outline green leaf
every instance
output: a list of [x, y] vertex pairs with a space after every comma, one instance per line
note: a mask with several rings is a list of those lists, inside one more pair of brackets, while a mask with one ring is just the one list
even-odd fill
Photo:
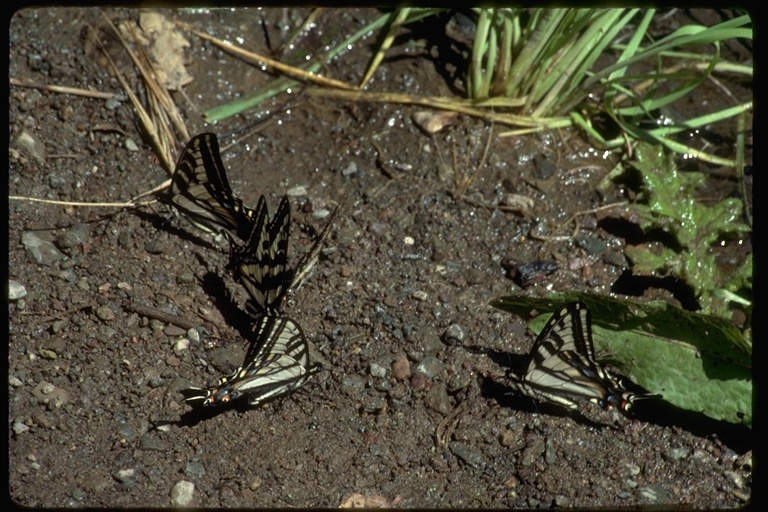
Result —
[[[674, 236], [682, 249], [641, 247], [627, 247], [626, 252], [636, 274], [652, 274], [673, 275], [685, 281], [691, 286], [705, 311], [725, 316], [728, 312], [726, 302], [712, 292], [719, 288], [725, 288], [732, 276], [718, 268], [712, 247], [726, 235], [739, 235], [750, 231], [750, 227], [740, 221], [744, 208], [740, 199], [727, 198], [710, 205], [704, 203], [696, 197], [699, 189], [704, 183], [706, 178], [702, 173], [683, 173], [678, 171], [673, 161], [665, 156], [663, 148], [640, 142], [636, 150], [636, 159], [632, 164], [641, 174], [643, 188], [639, 202], [630, 207], [638, 214], [640, 228], [647, 232], [654, 229], [660, 229]], [[751, 282], [751, 265], [742, 268], [749, 275], [741, 277], [741, 282]]]
[[[683, 409], [699, 412], [715, 419], [752, 426], [752, 410], [751, 346], [731, 323], [720, 318], [688, 312], [664, 302], [638, 303], [582, 293], [555, 294], [546, 299], [517, 296], [503, 297], [491, 302], [492, 306], [527, 317], [531, 310], [552, 311], [566, 302], [577, 301], [585, 302], [592, 314], [593, 335], [599, 359], [608, 361], [624, 375], [649, 391], [663, 395], [663, 399]], [[549, 315], [539, 315], [531, 324], [531, 328], [538, 331], [542, 329]]]

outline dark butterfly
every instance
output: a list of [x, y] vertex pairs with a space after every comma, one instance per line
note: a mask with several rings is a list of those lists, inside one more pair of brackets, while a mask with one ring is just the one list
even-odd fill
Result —
[[578, 408], [578, 401], [590, 401], [605, 409], [615, 407], [624, 412], [629, 411], [637, 399], [658, 398], [662, 395], [638, 394], [627, 390], [619, 379], [596, 362], [591, 327], [591, 315], [585, 304], [577, 302], [564, 305], [554, 313], [537, 338], [531, 351], [527, 371], [521, 376], [509, 375], [511, 387], [518, 393], [538, 400], [557, 404], [572, 409]]
[[243, 240], [250, 236], [257, 212], [247, 207], [232, 192], [220, 154], [217, 136], [212, 133], [203, 133], [192, 138], [181, 153], [173, 174], [170, 194], [160, 198], [162, 202], [169, 204], [184, 215], [197, 227], [207, 232], [218, 233], [224, 231], [234, 233]]
[[265, 314], [276, 315], [281, 303], [292, 281], [293, 272], [287, 267], [290, 224], [290, 205], [286, 196], [282, 198], [274, 217], [270, 220], [267, 210], [265, 197], [261, 196], [256, 209], [255, 220], [245, 245], [239, 245], [230, 237], [230, 261], [228, 266], [234, 270], [234, 279], [244, 286], [249, 296], [246, 305], [247, 310], [255, 317]]
[[310, 364], [307, 341], [299, 325], [289, 318], [267, 315], [263, 315], [253, 326], [253, 339], [243, 364], [229, 376], [221, 378], [216, 386], [205, 388], [189, 388], [181, 391], [187, 401], [202, 401], [203, 406], [217, 406], [245, 397], [250, 405], [256, 406], [285, 395], [301, 387], [320, 367], [315, 364]]
[[283, 299], [289, 289], [298, 287], [316, 261], [323, 243], [328, 235], [341, 206], [337, 207], [323, 231], [311, 248], [300, 260], [295, 269], [288, 268], [287, 260], [290, 220], [290, 207], [287, 197], [283, 197], [274, 216], [271, 220], [262, 204], [265, 200], [262, 196], [257, 207], [255, 217], [256, 221], [245, 245], [239, 245], [230, 236], [230, 258], [229, 267], [234, 270], [234, 279], [245, 287], [249, 295], [246, 307], [249, 313], [255, 317], [265, 314], [277, 314]]

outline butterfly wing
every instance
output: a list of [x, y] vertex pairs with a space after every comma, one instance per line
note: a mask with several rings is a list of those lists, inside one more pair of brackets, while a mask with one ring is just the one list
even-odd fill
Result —
[[589, 356], [593, 353], [590, 326], [590, 312], [582, 303], [570, 303], [562, 307], [555, 312], [537, 338], [531, 351], [528, 367], [522, 377], [512, 377], [510, 385], [520, 393], [539, 400], [555, 403], [573, 409], [578, 407], [577, 400], [605, 400], [607, 392], [599, 377], [601, 371]]
[[556, 311], [538, 336], [531, 352], [528, 368], [521, 377], [511, 376], [510, 386], [519, 393], [538, 400], [554, 403], [573, 409], [578, 408], [578, 401], [590, 401], [605, 409], [616, 407], [623, 411], [629, 411], [636, 399], [659, 398], [661, 395], [634, 393], [627, 390], [620, 380], [596, 362], [592, 336], [591, 315], [585, 304], [578, 302], [567, 304]]
[[249, 296], [246, 308], [255, 318], [265, 314], [276, 314], [292, 280], [292, 273], [288, 268], [288, 245], [290, 225], [290, 204], [287, 197], [283, 197], [273, 218], [270, 221], [267, 214], [261, 215], [262, 197], [257, 208], [256, 222], [245, 246], [231, 245], [230, 258], [230, 266], [234, 267], [235, 280], [244, 286]]
[[170, 196], [163, 200], [182, 213], [197, 227], [207, 232], [218, 233], [223, 229], [235, 233], [243, 239], [251, 232], [255, 212], [245, 206], [239, 198], [235, 197], [228, 181], [223, 163], [221, 159], [217, 137], [212, 133], [203, 133], [192, 138], [181, 153], [173, 174]]
[[186, 401], [202, 400], [204, 406], [218, 406], [240, 398], [247, 398], [249, 404], [255, 406], [265, 403], [290, 393], [302, 386], [320, 367], [310, 364], [307, 341], [298, 324], [289, 318], [264, 315], [254, 326], [252, 344], [246, 356], [244, 364], [229, 376], [220, 379], [219, 384], [210, 388], [192, 388], [182, 391]]

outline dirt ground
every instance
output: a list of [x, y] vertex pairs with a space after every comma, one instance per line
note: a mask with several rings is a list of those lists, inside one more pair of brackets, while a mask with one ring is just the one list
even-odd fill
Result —
[[[292, 262], [308, 249], [337, 201], [350, 197], [311, 276], [290, 298], [284, 311], [300, 323], [323, 370], [291, 397], [255, 410], [230, 408], [201, 415], [182, 402], [179, 388], [211, 384], [242, 361], [245, 346], [237, 328], [245, 295], [224, 271], [227, 247], [156, 204], [139, 209], [63, 206], [11, 199], [9, 206], [9, 275], [27, 294], [9, 302], [9, 495], [24, 507], [163, 507], [178, 503], [201, 507], [331, 507], [348, 506], [509, 508], [682, 506], [702, 509], [739, 507], [751, 499], [751, 431], [649, 405], [632, 417], [605, 413], [602, 424], [505, 394], [503, 367], [486, 352], [524, 354], [534, 342], [524, 320], [488, 306], [493, 298], [518, 293], [542, 296], [552, 291], [615, 292], [614, 283], [628, 271], [622, 235], [603, 229], [596, 214], [581, 216], [578, 236], [548, 243], [538, 238], [576, 213], [624, 198], [625, 189], [595, 190], [617, 159], [589, 147], [575, 130], [527, 137], [498, 137], [502, 130], [466, 116], [432, 138], [413, 122], [419, 107], [335, 101], [293, 94], [268, 105], [277, 114], [256, 133], [223, 153], [233, 189], [251, 206], [264, 193], [272, 209], [285, 192], [292, 192]], [[62, 201], [123, 202], [169, 178], [142, 134], [122, 87], [84, 42], [85, 27], [138, 18], [139, 10], [34, 9], [18, 12], [10, 23], [10, 79], [118, 94], [119, 99], [99, 99], [10, 85], [9, 195]], [[192, 134], [214, 130], [225, 146], [236, 139], [231, 134], [264, 118], [267, 109], [251, 110], [213, 126], [203, 123], [202, 111], [257, 90], [273, 77], [226, 54], [188, 32], [187, 69], [193, 80], [174, 95]], [[426, 95], [456, 95], [449, 43], [414, 33], [417, 44], [397, 44], [368, 89]], [[280, 41], [282, 23], [293, 25], [309, 13], [306, 9], [159, 11], [171, 19], [188, 21], [207, 33], [261, 49]], [[316, 29], [296, 41], [297, 49], [311, 50], [335, 43], [378, 15], [375, 10], [348, 10], [321, 13]], [[322, 70], [332, 77], [354, 83], [363, 75], [374, 39], [370, 38]], [[559, 263], [559, 270], [523, 290], [507, 274], [509, 263], [541, 259]], [[512, 193], [532, 200], [525, 213], [494, 208]], [[645, 294], [675, 300], [673, 291], [657, 290]], [[486, 164], [477, 170], [489, 136], [492, 140]], [[735, 183], [719, 180], [726, 196]], [[464, 190], [461, 179], [476, 177]]]

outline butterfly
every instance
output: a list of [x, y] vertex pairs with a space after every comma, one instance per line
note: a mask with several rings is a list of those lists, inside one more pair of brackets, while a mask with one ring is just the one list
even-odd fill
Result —
[[319, 370], [319, 365], [310, 363], [307, 341], [299, 325], [289, 318], [270, 315], [263, 315], [254, 325], [252, 331], [253, 339], [242, 365], [231, 374], [220, 379], [217, 385], [207, 388], [192, 387], [181, 391], [187, 402], [202, 401], [203, 406], [219, 406], [240, 399], [247, 399], [248, 405], [257, 406], [288, 394], [305, 384], [310, 377]]
[[171, 205], [197, 227], [207, 232], [218, 233], [223, 231], [235, 233], [238, 237], [244, 240], [250, 235], [257, 216], [257, 212], [245, 206], [232, 192], [220, 154], [217, 136], [212, 133], [202, 133], [190, 139], [177, 161], [172, 178], [170, 193], [160, 197], [161, 201]]
[[239, 245], [229, 234], [230, 248], [229, 268], [234, 270], [234, 279], [244, 286], [249, 296], [245, 307], [252, 316], [257, 317], [263, 314], [277, 314], [282, 301], [288, 290], [297, 288], [317, 260], [323, 243], [327, 237], [338, 213], [343, 205], [339, 205], [334, 211], [324, 229], [311, 248], [299, 261], [295, 268], [288, 268], [287, 260], [290, 220], [290, 207], [287, 197], [282, 198], [274, 217], [270, 220], [266, 207], [261, 205], [266, 201], [262, 195], [255, 212], [256, 221], [245, 245]]
[[518, 393], [540, 401], [549, 402], [573, 409], [578, 408], [578, 401], [589, 401], [605, 409], [615, 407], [624, 412], [630, 411], [636, 399], [661, 398], [661, 395], [636, 393], [627, 390], [622, 381], [596, 362], [591, 327], [591, 314], [584, 303], [576, 302], [564, 305], [553, 314], [537, 338], [530, 353], [530, 359], [526, 372], [520, 376], [509, 374], [509, 385]]
[[230, 250], [229, 268], [233, 269], [235, 281], [243, 285], [249, 296], [245, 307], [252, 316], [258, 317], [264, 314], [273, 315], [277, 314], [283, 298], [292, 282], [293, 271], [287, 267], [290, 224], [290, 205], [286, 195], [282, 198], [274, 217], [270, 219], [267, 211], [265, 197], [261, 195], [255, 213], [255, 222], [245, 245], [239, 245], [229, 234]]

